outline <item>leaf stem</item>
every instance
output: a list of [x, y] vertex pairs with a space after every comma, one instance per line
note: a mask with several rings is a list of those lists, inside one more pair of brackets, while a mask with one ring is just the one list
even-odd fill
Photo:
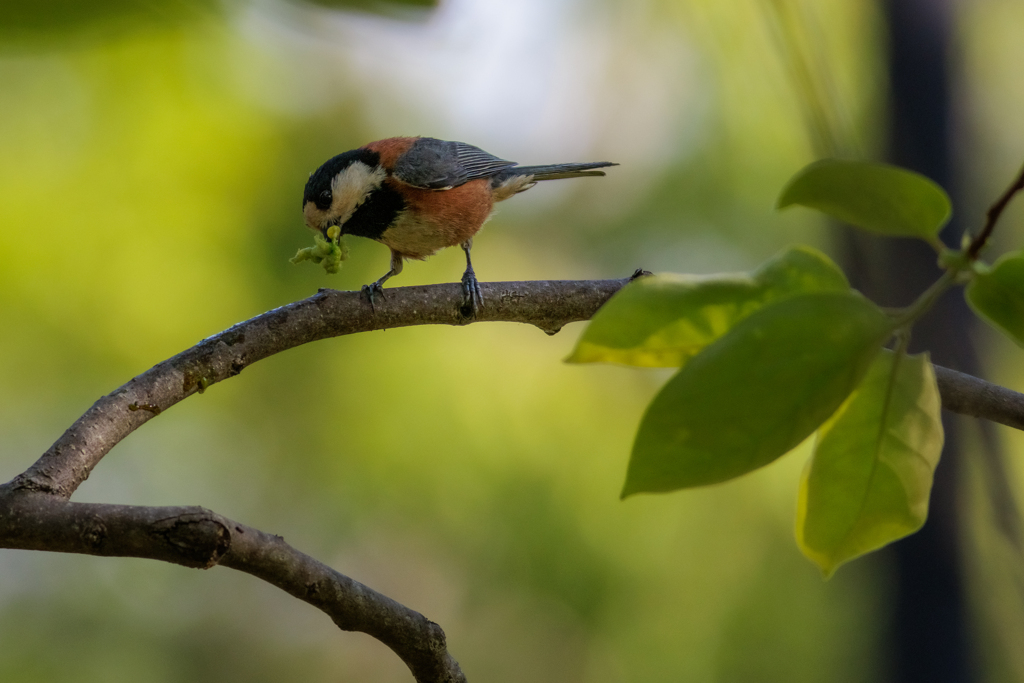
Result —
[[897, 330], [903, 330], [909, 333], [910, 326], [926, 313], [943, 293], [960, 280], [961, 273], [965, 272], [970, 273], [972, 265], [986, 244], [1004, 210], [1014, 196], [1024, 189], [1024, 165], [1015, 179], [986, 213], [986, 221], [982, 230], [970, 243], [963, 252], [948, 252], [956, 258], [944, 258], [945, 252], [940, 252], [940, 265], [946, 269], [943, 275], [937, 280], [909, 306], [898, 313], [895, 317], [895, 326]]
[[909, 335], [909, 327], [926, 313], [943, 293], [955, 284], [960, 271], [959, 267], [951, 267], [910, 305], [901, 311], [895, 320], [895, 327], [899, 330], [907, 330]]

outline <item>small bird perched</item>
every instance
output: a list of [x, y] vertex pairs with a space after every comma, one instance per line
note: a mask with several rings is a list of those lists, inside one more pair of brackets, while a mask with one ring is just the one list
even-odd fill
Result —
[[492, 212], [494, 204], [526, 190], [541, 180], [606, 175], [594, 169], [617, 165], [610, 162], [574, 163], [522, 167], [465, 143], [422, 137], [399, 137], [380, 140], [333, 157], [311, 174], [304, 190], [303, 211], [306, 226], [325, 236], [334, 225], [340, 227], [340, 233], [370, 238], [391, 248], [390, 270], [377, 281], [363, 287], [372, 306], [375, 294], [383, 295], [382, 284], [402, 271], [404, 258], [422, 260], [444, 248], [460, 244], [466, 253], [467, 266], [462, 281], [465, 299], [463, 307], [473, 315], [484, 304], [470, 259], [472, 239]]

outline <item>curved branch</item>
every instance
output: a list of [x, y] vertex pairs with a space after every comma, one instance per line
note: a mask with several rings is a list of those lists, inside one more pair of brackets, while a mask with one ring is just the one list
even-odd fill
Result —
[[[460, 311], [462, 292], [460, 284], [392, 288], [374, 310], [361, 293], [324, 290], [309, 298], [271, 311], [234, 326], [157, 365], [96, 402], [26, 472], [0, 488], [0, 547], [155, 559], [205, 569], [219, 564], [254, 575], [325, 611], [341, 629], [365, 632], [387, 645], [408, 665], [418, 683], [460, 683], [466, 681], [456, 661], [448, 653], [442, 628], [416, 612], [334, 570], [287, 545], [283, 539], [234, 522], [202, 508], [161, 508], [70, 503], [68, 499], [108, 451], [134, 430], [188, 396], [235, 375], [254, 362], [307, 342], [357, 332], [424, 324], [466, 325]], [[525, 322], [554, 335], [565, 323], [590, 319], [597, 309], [629, 279], [598, 281], [520, 282], [482, 284], [487, 304], [475, 320]]]
[[[234, 326], [157, 365], [96, 402], [28, 470], [11, 482], [16, 489], [44, 492], [68, 499], [110, 449], [142, 424], [187, 397], [241, 372], [245, 367], [271, 355], [312, 341], [358, 332], [425, 324], [463, 325], [469, 322], [501, 321], [532, 324], [552, 335], [569, 322], [588, 320], [607, 299], [630, 280], [626, 278], [614, 280], [480, 283], [487, 305], [473, 321], [461, 317], [462, 290], [457, 283], [387, 289], [387, 298], [372, 309], [362, 293], [324, 290], [307, 299], [272, 310]], [[1024, 395], [945, 368], [937, 368], [944, 408], [1024, 430]]]
[[[472, 322], [461, 317], [462, 289], [458, 284], [392, 288], [374, 311], [361, 293], [322, 290], [310, 298], [273, 310], [232, 327], [159, 364], [99, 400], [61, 436], [33, 466], [0, 489], [0, 547], [148, 558], [194, 567], [226, 566], [255, 575], [328, 613], [340, 628], [365, 632], [387, 644], [404, 660], [420, 683], [455, 683], [466, 680], [446, 649], [443, 630], [423, 616], [341, 574], [288, 546], [281, 538], [241, 525], [202, 508], [161, 508], [70, 503], [68, 499], [110, 449], [142, 424], [185, 398], [238, 373], [254, 362], [307, 342], [357, 332], [425, 324], [461, 325], [479, 321], [528, 322], [552, 335], [568, 322], [588, 320], [629, 278], [614, 280], [481, 283], [487, 305]], [[1024, 429], [1024, 395], [951, 370], [935, 367], [945, 409]]]
[[419, 683], [464, 683], [465, 678], [456, 661], [448, 654], [443, 629], [422, 615], [340, 573], [291, 547], [281, 538], [238, 523], [200, 507], [150, 507], [73, 503], [48, 494], [11, 490], [10, 485], [0, 486], [0, 547], [95, 555], [154, 559], [195, 568], [209, 568], [219, 564], [256, 576], [327, 613], [342, 630], [364, 632], [387, 645], [406, 663]]
[[312, 297], [273, 310], [236, 325], [159, 364], [99, 400], [58, 439], [35, 464], [13, 481], [15, 488], [49, 493], [68, 500], [108, 451], [145, 422], [189, 396], [241, 372], [246, 367], [269, 356], [312, 341], [359, 332], [426, 324], [464, 325], [468, 322], [497, 321], [530, 323], [553, 335], [566, 323], [589, 319], [606, 300], [630, 279], [611, 280], [480, 283], [487, 304], [473, 321], [461, 317], [462, 287], [457, 284], [388, 288], [385, 300], [377, 303], [374, 310], [361, 293], [322, 289]]

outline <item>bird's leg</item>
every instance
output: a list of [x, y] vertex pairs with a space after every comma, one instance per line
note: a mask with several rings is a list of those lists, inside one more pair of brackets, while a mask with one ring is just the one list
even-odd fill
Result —
[[463, 315], [468, 318], [475, 317], [479, 309], [483, 307], [483, 299], [475, 273], [471, 263], [470, 252], [472, 245], [472, 238], [462, 243], [461, 246], [465, 252], [466, 256], [467, 266], [462, 279], [462, 283], [464, 298], [462, 307]]
[[382, 298], [385, 298], [382, 285], [385, 281], [401, 272], [403, 268], [403, 258], [401, 254], [392, 249], [391, 252], [391, 266], [389, 271], [376, 281], [371, 284], [363, 286], [361, 291], [366, 295], [372, 310], [374, 307], [374, 301], [375, 295], [379, 294]]

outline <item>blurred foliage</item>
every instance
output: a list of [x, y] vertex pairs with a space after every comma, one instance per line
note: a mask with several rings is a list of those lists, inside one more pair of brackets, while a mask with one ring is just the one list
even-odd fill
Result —
[[305, 0], [308, 4], [338, 10], [357, 10], [370, 11], [382, 14], [392, 14], [402, 9], [417, 9], [424, 10], [433, 8], [438, 4], [438, 0]]
[[[83, 36], [99, 37], [112, 34], [187, 24], [206, 17], [220, 15], [223, 9], [232, 6], [229, 0], [89, 0], [5, 0], [0, 5], [0, 42], [13, 41], [26, 48], [40, 41], [56, 42]], [[437, 4], [435, 0], [303, 0], [294, 2], [336, 10], [358, 10], [388, 15], [394, 15], [404, 11], [407, 17], [414, 16], [408, 10], [429, 10]]]
[[0, 6], [0, 41], [20, 40], [31, 46], [33, 41], [66, 39], [77, 34], [95, 34], [99, 32], [138, 30], [143, 25], [155, 27], [179, 24], [195, 17], [215, 12], [220, 4], [218, 0], [171, 0], [167, 2], [156, 2], [152, 0], [91, 0], [84, 2], [73, 0], [5, 0]]
[[[540, 187], [508, 203], [476, 239], [476, 272], [485, 279], [620, 277], [638, 266], [679, 272], [743, 271], [795, 240], [829, 246], [810, 216], [778, 215], [771, 210], [785, 179], [811, 159], [797, 106], [763, 17], [755, 8], [710, 1], [441, 3], [427, 21], [409, 22], [288, 3], [190, 4], [73, 41], [70, 33], [0, 31], [0, 479], [19, 473], [99, 396], [161, 360], [231, 324], [327, 287], [356, 289], [386, 270], [386, 248], [353, 238], [350, 258], [336, 277], [286, 262], [309, 239], [298, 208], [306, 175], [332, 154], [392, 134], [420, 133], [464, 140], [527, 164], [607, 158], [624, 164], [607, 177]], [[805, 455], [787, 458], [726, 488], [704, 488], [684, 497], [616, 500], [640, 410], [666, 378], [665, 373], [561, 365], [582, 325], [552, 337], [515, 325], [415, 328], [329, 340], [266, 360], [165, 413], [112, 451], [75, 499], [133, 504], [198, 504], [283, 536], [294, 545], [440, 622], [472, 681], [871, 681], [885, 619], [885, 567], [870, 559], [824, 585], [791, 543], [792, 499]], [[408, 681], [407, 669], [382, 644], [339, 631], [323, 615], [258, 581], [225, 569], [199, 572], [141, 561], [0, 551], [0, 681]], [[878, 20], [870, 2], [817, 3], [813, 11], [854, 129], [871, 146], [879, 122]], [[965, 18], [969, 37], [997, 27], [1000, 40], [970, 42], [970, 63], [999, 83], [998, 92], [968, 102], [986, 122], [979, 150], [996, 150], [982, 177], [1006, 178], [1001, 130], [1016, 131], [1012, 97], [1024, 97], [1011, 66], [1021, 50], [1008, 27], [1023, 20], [1012, 2], [973, 5]], [[394, 285], [451, 281], [462, 273], [457, 249], [408, 266]], [[998, 614], [996, 634], [1018, 633], [1006, 608], [1005, 580], [984, 584], [979, 615]], [[74, 5], [42, 22], [97, 16]], [[1, 27], [28, 3], [3, 4]], [[1019, 664], [999, 649], [990, 655], [1009, 671]], [[1001, 553], [988, 537], [981, 558]]]

